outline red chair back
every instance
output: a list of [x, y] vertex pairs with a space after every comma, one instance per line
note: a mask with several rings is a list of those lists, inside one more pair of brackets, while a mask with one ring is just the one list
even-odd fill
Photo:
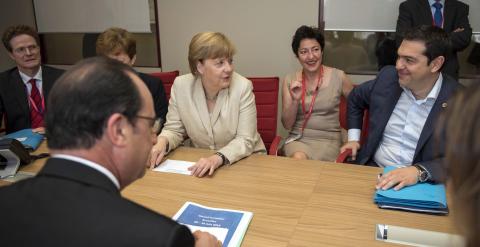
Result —
[[248, 79], [252, 81], [253, 87], [253, 91], [255, 95], [255, 99], [257, 111], [257, 128], [260, 135], [268, 151], [272, 143], [276, 137], [277, 129], [278, 102], [279, 84], [279, 77], [249, 77]]
[[167, 72], [158, 72], [152, 73], [149, 75], [159, 78], [163, 83], [164, 87], [167, 98], [168, 101], [170, 98], [170, 96], [171, 88], [176, 77], [179, 76], [179, 71], [177, 70], [173, 71]]

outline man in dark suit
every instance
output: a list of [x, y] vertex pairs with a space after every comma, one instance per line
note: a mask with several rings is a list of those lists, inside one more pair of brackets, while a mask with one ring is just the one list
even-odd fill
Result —
[[[120, 28], [113, 27], [108, 29], [101, 33], [97, 39], [96, 46], [96, 51], [97, 55], [103, 55], [120, 61], [131, 66], [135, 65], [136, 58], [136, 41], [127, 30]], [[166, 116], [168, 109], [168, 103], [162, 81], [157, 78], [144, 73], [137, 73], [147, 86], [153, 98], [155, 107], [156, 117], [162, 119], [162, 123], [166, 120]]]
[[[420, 182], [438, 182], [443, 180], [445, 176], [441, 164], [443, 157], [443, 145], [442, 140], [436, 141], [434, 137], [434, 129], [438, 115], [447, 105], [447, 101], [459, 85], [457, 81], [447, 75], [440, 72], [445, 60], [445, 56], [448, 49], [448, 36], [442, 29], [432, 26], [421, 26], [407, 32], [397, 52], [398, 57], [396, 67], [388, 66], [381, 70], [376, 79], [365, 83], [355, 88], [348, 97], [348, 114], [349, 142], [342, 147], [341, 152], [352, 148], [352, 155], [357, 164], [400, 167], [380, 177], [376, 187], [386, 189], [393, 186], [397, 189]], [[360, 149], [359, 139], [364, 109], [369, 109], [369, 127], [367, 141]]]
[[56, 83], [51, 92], [49, 99], [51, 106], [46, 114], [46, 133], [48, 137], [48, 145], [52, 156], [36, 177], [18, 182], [12, 185], [0, 188], [0, 206], [1, 218], [0, 231], [2, 246], [194, 246], [221, 246], [214, 236], [204, 232], [196, 232], [192, 235], [188, 228], [122, 197], [120, 191], [134, 181], [144, 175], [151, 147], [156, 141], [156, 131], [160, 125], [156, 120], [151, 96], [143, 82], [130, 67], [115, 60], [104, 57], [94, 57], [80, 62], [62, 76]]
[[15, 61], [16, 67], [0, 73], [0, 119], [5, 116], [6, 133], [9, 133], [28, 128], [32, 128], [39, 132], [43, 132], [43, 120], [46, 109], [46, 103], [49, 92], [56, 79], [63, 73], [63, 70], [56, 69], [45, 65], [41, 65], [41, 58], [38, 33], [32, 28], [24, 25], [18, 25], [7, 28], [3, 35], [2, 40], [10, 58]]
[[469, 6], [457, 0], [408, 0], [401, 3], [399, 7], [399, 15], [396, 28], [397, 44], [398, 46], [403, 38], [403, 33], [410, 28], [422, 25], [435, 25], [445, 30], [450, 35], [449, 40], [451, 43], [451, 51], [447, 54], [446, 61], [444, 65], [443, 72], [458, 80], [459, 74], [459, 65], [457, 52], [464, 50], [469, 44], [471, 40], [472, 30], [470, 26], [468, 18], [469, 10]]

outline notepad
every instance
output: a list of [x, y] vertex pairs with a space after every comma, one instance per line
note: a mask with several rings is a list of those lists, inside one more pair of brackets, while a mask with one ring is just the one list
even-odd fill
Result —
[[31, 151], [33, 151], [37, 149], [44, 138], [44, 136], [43, 135], [32, 131], [32, 129], [24, 129], [19, 131], [11, 133], [2, 137], [2, 139], [4, 138], [8, 138], [15, 139], [22, 143], [23, 146], [27, 149]]
[[[443, 184], [417, 183], [417, 184], [403, 188], [397, 191], [392, 188], [387, 190], [377, 190], [374, 196], [374, 201], [380, 208], [389, 209], [394, 209], [418, 212], [436, 214], [448, 214], [448, 208], [446, 198], [445, 186]], [[396, 168], [394, 167], [386, 167], [384, 170], [384, 174]]]

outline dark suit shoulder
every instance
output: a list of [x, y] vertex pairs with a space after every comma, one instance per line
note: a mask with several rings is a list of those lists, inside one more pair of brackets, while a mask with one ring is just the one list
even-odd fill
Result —
[[54, 78], [57, 79], [65, 72], [65, 70], [56, 68], [50, 66], [44, 65], [42, 65], [42, 72], [49, 75]]
[[149, 88], [152, 87], [156, 88], [160, 85], [163, 85], [163, 82], [158, 78], [145, 73], [138, 73], [139, 76]]
[[7, 79], [11, 77], [14, 73], [17, 73], [18, 75], [18, 71], [17, 67], [13, 67], [13, 68], [8, 69], [0, 73], [0, 82], [2, 82]]

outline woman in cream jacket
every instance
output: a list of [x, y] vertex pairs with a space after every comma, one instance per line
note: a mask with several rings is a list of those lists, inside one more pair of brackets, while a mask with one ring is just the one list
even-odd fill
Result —
[[255, 152], [267, 153], [265, 147], [257, 131], [257, 124], [255, 100], [251, 81], [234, 72], [232, 59], [236, 49], [224, 34], [216, 32], [202, 32], [193, 37], [189, 47], [189, 62], [191, 73], [176, 78], [172, 87], [166, 123], [157, 140], [157, 144], [152, 148], [151, 157], [151, 167], [159, 164], [165, 154], [174, 149], [188, 137], [194, 147], [216, 150], [215, 154], [199, 160], [189, 169], [194, 176], [201, 177], [205, 175], [212, 175], [215, 170], [224, 164], [231, 164]]

